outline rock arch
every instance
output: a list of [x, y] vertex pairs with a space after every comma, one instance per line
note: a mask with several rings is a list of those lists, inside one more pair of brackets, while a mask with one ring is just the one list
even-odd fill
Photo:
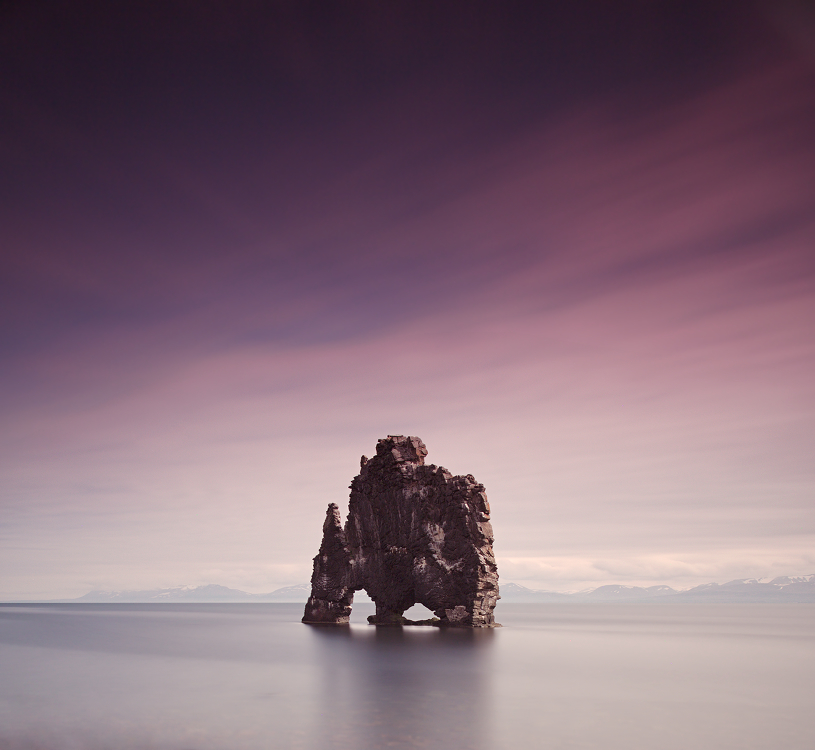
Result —
[[314, 563], [311, 595], [306, 605], [303, 623], [348, 624], [355, 590], [365, 589], [376, 604], [376, 614], [367, 619], [374, 624], [416, 624], [402, 618], [403, 612], [418, 602], [434, 612], [438, 620], [428, 624], [462, 627], [495, 627], [493, 611], [499, 597], [497, 569], [492, 547], [493, 534], [485, 489], [472, 475], [453, 476], [444, 468], [423, 463], [428, 450], [418, 437], [390, 436], [378, 441], [374, 458], [361, 458], [361, 470], [351, 483], [348, 516], [344, 527], [337, 504], [329, 504], [323, 528], [323, 539]]

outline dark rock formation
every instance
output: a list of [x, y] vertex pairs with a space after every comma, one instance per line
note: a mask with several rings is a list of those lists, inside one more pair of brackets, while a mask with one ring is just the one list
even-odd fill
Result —
[[[351, 484], [348, 518], [343, 529], [337, 504], [329, 504], [319, 554], [315, 557], [311, 592], [302, 622], [348, 624], [354, 592], [364, 588], [376, 604], [376, 614], [368, 619], [374, 624], [429, 624], [464, 627], [495, 627], [493, 611], [499, 597], [497, 568], [492, 548], [493, 534], [489, 518], [490, 511], [483, 485], [476, 482], [472, 475], [452, 476], [445, 468], [423, 464], [428, 450], [418, 437], [391, 436], [378, 442], [375, 458], [361, 458], [361, 471]], [[413, 623], [402, 618], [403, 612], [417, 602], [433, 610], [438, 620]]]

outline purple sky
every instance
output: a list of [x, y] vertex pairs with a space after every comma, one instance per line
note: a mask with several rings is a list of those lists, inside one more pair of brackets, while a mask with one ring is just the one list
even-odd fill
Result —
[[610, 582], [686, 586], [734, 577], [815, 573], [815, 12], [805, 3], [654, 2], [331, 4], [332, 10], [303, 3], [18, 3], [0, 10], [0, 414], [0, 599], [79, 596], [92, 588], [132, 588], [217, 583], [257, 592], [308, 580], [327, 502], [344, 503], [359, 460], [386, 434], [415, 434], [427, 442], [430, 461], [485, 482], [492, 503], [500, 578], [539, 588], [570, 590]]

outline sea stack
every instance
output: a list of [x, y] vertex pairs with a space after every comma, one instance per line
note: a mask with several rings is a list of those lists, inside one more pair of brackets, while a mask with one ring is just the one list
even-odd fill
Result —
[[[493, 612], [499, 596], [497, 568], [492, 546], [493, 534], [485, 488], [470, 475], [453, 477], [445, 468], [425, 464], [426, 448], [421, 439], [411, 436], [390, 436], [378, 441], [374, 458], [361, 457], [361, 470], [350, 486], [349, 514], [343, 527], [338, 506], [329, 503], [320, 549], [314, 560], [311, 595], [306, 605], [303, 622], [313, 624], [348, 624], [355, 590], [364, 589], [376, 604], [376, 614], [368, 618], [371, 623], [381, 625], [431, 624], [441, 626], [482, 628], [496, 626]], [[418, 602], [434, 612], [437, 619], [415, 623], [404, 618], [403, 612]]]

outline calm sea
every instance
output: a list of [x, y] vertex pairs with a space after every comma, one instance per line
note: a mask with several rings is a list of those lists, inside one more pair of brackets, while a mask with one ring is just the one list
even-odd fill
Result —
[[526, 748], [598, 748], [609, 750], [801, 749], [815, 748], [815, 605], [499, 605], [497, 613], [505, 628], [487, 631], [375, 628], [362, 623], [372, 606], [355, 606], [355, 623], [349, 629], [300, 625], [302, 605], [0, 605], [0, 746], [3, 750], [128, 749], [172, 750], [302, 748], [307, 750], [409, 748], [496, 750]]

